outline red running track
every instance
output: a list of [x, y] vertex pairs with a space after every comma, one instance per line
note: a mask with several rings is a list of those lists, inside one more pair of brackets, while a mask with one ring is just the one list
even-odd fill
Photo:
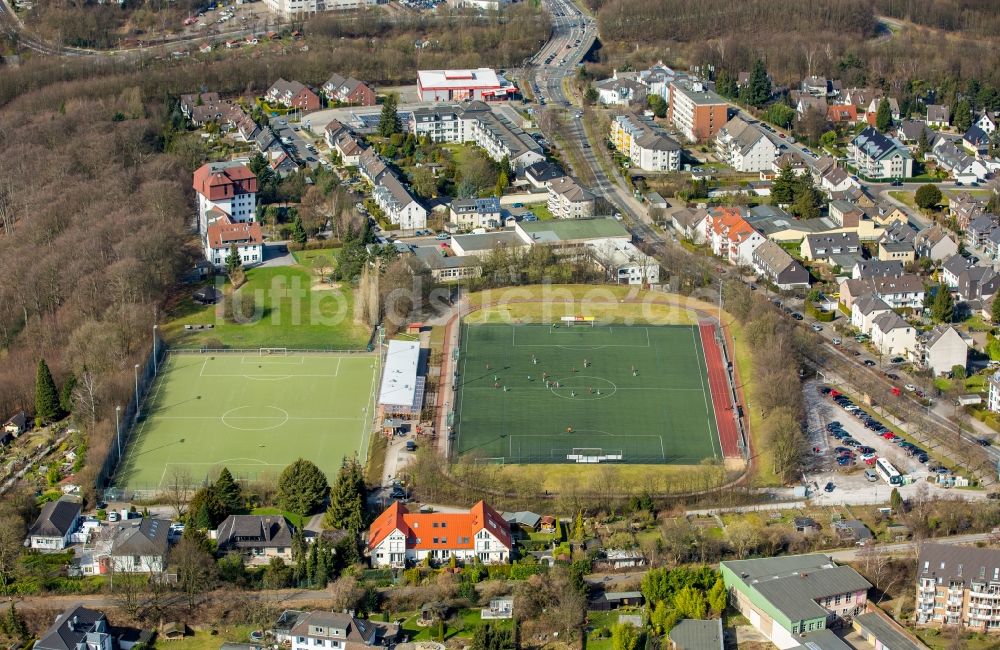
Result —
[[712, 322], [700, 322], [699, 327], [706, 363], [711, 394], [724, 458], [741, 457], [739, 445], [739, 435], [734, 407], [730, 400], [726, 369], [722, 354], [715, 336], [716, 327]]

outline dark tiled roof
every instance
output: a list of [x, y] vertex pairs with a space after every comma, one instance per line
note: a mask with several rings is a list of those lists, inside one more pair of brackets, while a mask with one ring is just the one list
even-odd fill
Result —
[[45, 504], [30, 531], [30, 536], [54, 537], [64, 537], [70, 530], [81, 511], [81, 505], [77, 502], [64, 497], [56, 501]]
[[35, 650], [76, 650], [81, 643], [87, 645], [88, 636], [95, 634], [107, 634], [109, 630], [106, 618], [102, 612], [78, 606], [69, 608], [58, 616], [55, 623], [50, 627], [34, 645]]
[[291, 546], [294, 528], [285, 517], [273, 515], [230, 515], [218, 528], [217, 537], [219, 550], [231, 548], [259, 548], [263, 547], [282, 548]]

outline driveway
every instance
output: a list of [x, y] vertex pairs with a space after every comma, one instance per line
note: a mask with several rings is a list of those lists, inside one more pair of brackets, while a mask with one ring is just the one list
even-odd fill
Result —
[[293, 255], [288, 251], [287, 242], [271, 242], [265, 244], [263, 250], [263, 262], [259, 265], [262, 267], [269, 267], [290, 266], [298, 264]]

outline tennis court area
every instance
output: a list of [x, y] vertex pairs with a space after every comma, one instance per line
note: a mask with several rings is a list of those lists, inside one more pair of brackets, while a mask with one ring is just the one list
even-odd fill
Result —
[[154, 491], [165, 489], [180, 474], [187, 474], [195, 485], [224, 465], [238, 478], [252, 480], [276, 478], [283, 468], [300, 457], [310, 459], [333, 480], [344, 456], [357, 452], [365, 457], [372, 416], [376, 357], [368, 353], [298, 353], [294, 351], [265, 353], [168, 354], [133, 433], [115, 482], [117, 488]]
[[459, 353], [453, 449], [456, 455], [472, 454], [486, 462], [523, 463], [612, 462], [690, 464], [723, 457], [701, 339], [697, 326], [664, 326], [570, 325], [560, 323], [524, 325], [497, 324], [463, 325]]

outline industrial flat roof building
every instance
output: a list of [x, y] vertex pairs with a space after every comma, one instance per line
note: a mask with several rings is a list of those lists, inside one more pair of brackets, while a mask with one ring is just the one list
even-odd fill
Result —
[[418, 70], [418, 94], [421, 101], [484, 100], [492, 100], [505, 99], [517, 92], [517, 87], [488, 67], [476, 69], [432, 70]]
[[382, 378], [379, 403], [386, 414], [418, 414], [422, 407], [425, 384], [425, 377], [420, 374], [420, 342], [393, 340], [389, 341]]

